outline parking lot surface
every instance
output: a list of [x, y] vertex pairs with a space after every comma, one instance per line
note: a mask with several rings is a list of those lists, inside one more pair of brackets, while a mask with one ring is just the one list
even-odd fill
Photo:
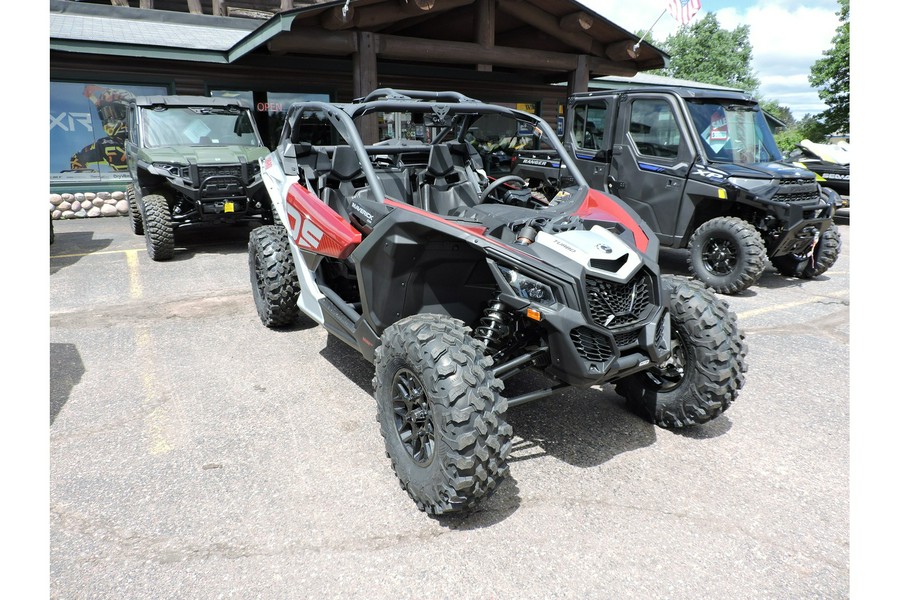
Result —
[[[375, 418], [371, 365], [308, 321], [286, 331], [267, 330], [258, 320], [251, 295], [244, 228], [180, 234], [174, 260], [155, 264], [124, 217], [55, 222], [56, 240], [50, 249], [50, 597], [55, 598], [711, 598], [841, 598], [849, 596], [849, 223], [840, 226], [844, 249], [836, 266], [816, 280], [785, 279], [772, 270], [744, 295], [726, 298], [746, 333], [749, 347], [747, 383], [732, 408], [707, 425], [675, 432], [656, 428], [630, 413], [610, 386], [573, 391], [510, 409], [506, 414], [515, 434], [510, 475], [474, 515], [434, 518], [417, 510], [392, 473]], [[686, 274], [684, 253], [664, 252], [663, 272]]]

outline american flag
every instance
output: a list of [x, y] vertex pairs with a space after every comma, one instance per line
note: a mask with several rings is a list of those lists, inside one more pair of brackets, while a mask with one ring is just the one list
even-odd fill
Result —
[[668, 11], [680, 25], [687, 25], [701, 8], [701, 0], [668, 0]]

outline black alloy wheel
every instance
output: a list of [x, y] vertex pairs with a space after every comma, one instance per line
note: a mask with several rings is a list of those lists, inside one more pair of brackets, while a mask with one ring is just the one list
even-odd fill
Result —
[[435, 445], [435, 429], [433, 413], [422, 384], [416, 375], [410, 369], [402, 368], [395, 375], [392, 385], [392, 395], [395, 425], [400, 441], [413, 460], [420, 466], [427, 466], [433, 461]]

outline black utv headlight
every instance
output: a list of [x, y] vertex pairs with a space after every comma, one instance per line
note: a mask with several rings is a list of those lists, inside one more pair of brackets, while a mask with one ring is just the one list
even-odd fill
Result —
[[504, 267], [499, 267], [501, 272], [516, 294], [528, 301], [546, 306], [550, 306], [554, 304], [558, 301], [553, 289], [548, 285], [522, 274], [515, 270]]

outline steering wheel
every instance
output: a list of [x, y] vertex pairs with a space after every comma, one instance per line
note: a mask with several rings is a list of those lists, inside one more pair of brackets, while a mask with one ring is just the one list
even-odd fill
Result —
[[[485, 202], [492, 193], [500, 186], [513, 181], [517, 182], [524, 187], [528, 187], [528, 182], [521, 177], [516, 175], [506, 175], [495, 180], [488, 185], [482, 192], [480, 196], [480, 201], [481, 203]], [[494, 198], [497, 202], [502, 203], [502, 200], [499, 195]]]

